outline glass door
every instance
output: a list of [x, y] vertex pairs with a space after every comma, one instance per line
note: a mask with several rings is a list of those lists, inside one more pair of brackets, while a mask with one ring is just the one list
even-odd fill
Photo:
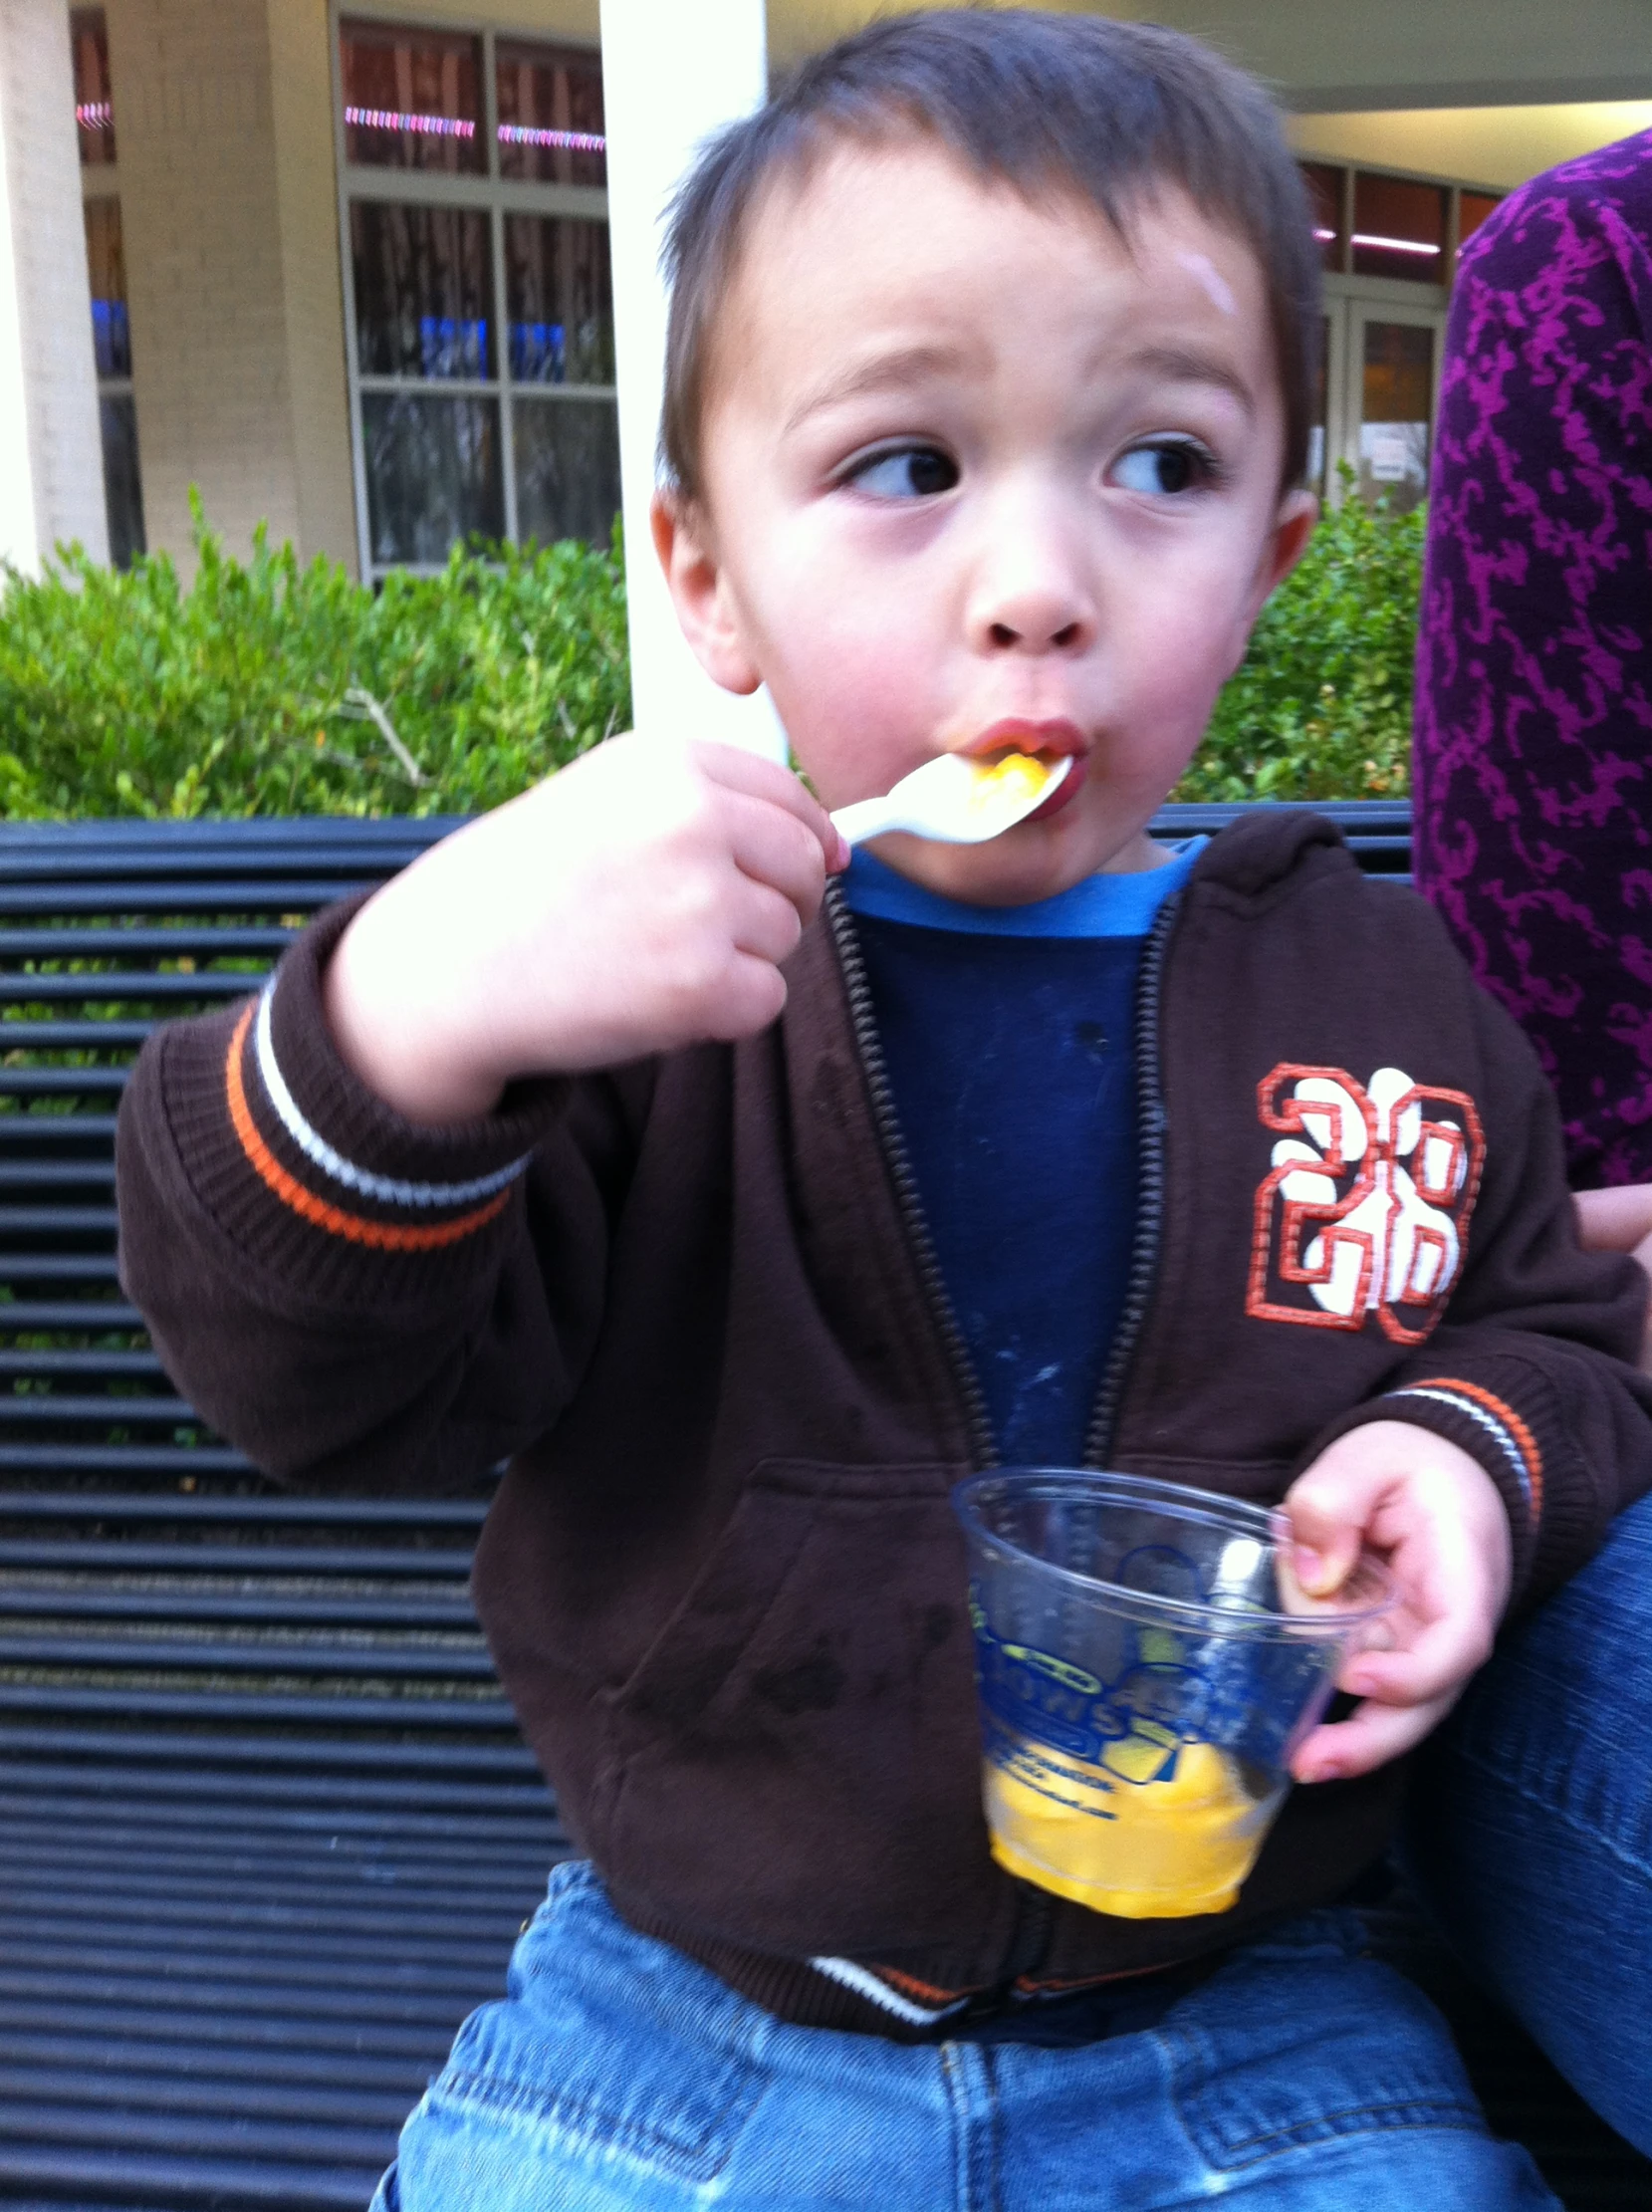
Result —
[[1336, 505], [1341, 495], [1335, 466], [1345, 447], [1344, 416], [1346, 318], [1341, 301], [1328, 300], [1321, 321], [1320, 343], [1310, 395], [1312, 410], [1309, 427], [1306, 484], [1323, 501]]
[[1343, 447], [1361, 496], [1371, 503], [1383, 497], [1399, 512], [1409, 511], [1425, 497], [1437, 399], [1445, 312], [1350, 298], [1342, 305], [1346, 320]]

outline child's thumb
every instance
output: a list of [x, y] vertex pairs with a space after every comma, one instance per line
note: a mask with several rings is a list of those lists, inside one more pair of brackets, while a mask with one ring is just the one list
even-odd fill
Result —
[[1361, 1495], [1362, 1485], [1342, 1477], [1334, 1479], [1310, 1469], [1289, 1492], [1284, 1504], [1291, 1531], [1293, 1568], [1305, 1595], [1312, 1598], [1328, 1598], [1340, 1588], [1359, 1558], [1370, 1507], [1376, 1502]]

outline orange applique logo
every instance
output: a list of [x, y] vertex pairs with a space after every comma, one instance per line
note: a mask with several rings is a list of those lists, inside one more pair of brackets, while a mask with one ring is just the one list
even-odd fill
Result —
[[1280, 1132], [1269, 1173], [1257, 1190], [1247, 1312], [1257, 1318], [1330, 1329], [1359, 1330], [1372, 1318], [1392, 1341], [1410, 1346], [1425, 1341], [1460, 1274], [1486, 1150], [1480, 1117], [1465, 1093], [1419, 1085], [1398, 1068], [1379, 1069], [1364, 1086], [1341, 1069], [1282, 1063], [1258, 1086], [1259, 1114], [1265, 1127]]

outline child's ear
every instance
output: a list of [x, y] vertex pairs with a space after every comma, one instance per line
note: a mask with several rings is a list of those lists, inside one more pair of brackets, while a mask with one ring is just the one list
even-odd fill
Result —
[[720, 687], [740, 695], [756, 691], [763, 677], [746, 648], [706, 514], [700, 505], [663, 490], [655, 493], [650, 506], [650, 531], [682, 631], [700, 664]]
[[1257, 608], [1259, 614], [1263, 603], [1290, 575], [1304, 553], [1319, 516], [1319, 502], [1316, 496], [1303, 488], [1289, 493], [1282, 502], [1272, 540], [1267, 581]]
[[1247, 648], [1252, 630], [1268, 599], [1290, 575], [1303, 555], [1319, 516], [1319, 503], [1315, 495], [1305, 490], [1295, 490], [1283, 498], [1272, 531], [1265, 542], [1245, 610], [1230, 674], [1237, 671]]

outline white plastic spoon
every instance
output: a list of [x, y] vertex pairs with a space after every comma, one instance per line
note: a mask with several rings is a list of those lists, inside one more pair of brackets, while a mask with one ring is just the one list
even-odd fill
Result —
[[1050, 761], [1014, 752], [991, 762], [960, 754], [942, 754], [900, 779], [887, 795], [847, 805], [831, 814], [833, 824], [850, 846], [893, 831], [902, 831], [937, 842], [966, 845], [990, 841], [1025, 820], [1057, 789], [1071, 767], [1070, 756]]

